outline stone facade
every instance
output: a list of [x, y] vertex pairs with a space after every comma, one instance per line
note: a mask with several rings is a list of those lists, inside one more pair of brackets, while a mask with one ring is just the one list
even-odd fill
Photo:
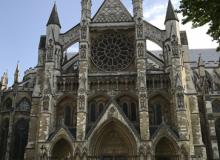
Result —
[[[47, 25], [47, 34], [40, 37], [38, 64], [34, 69], [27, 70], [22, 82], [18, 82], [18, 66], [15, 73], [14, 83], [12, 87], [7, 87], [7, 74], [3, 74], [0, 85], [0, 145], [0, 160], [32, 160], [49, 159], [53, 160], [69, 159], [84, 160], [88, 159], [119, 160], [135, 159], [146, 160], [194, 160], [219, 159], [220, 131], [220, 68], [219, 62], [213, 65], [207, 64], [200, 57], [198, 62], [192, 62], [189, 58], [189, 51], [186, 32], [179, 29], [179, 21], [169, 0], [165, 22], [165, 30], [161, 30], [145, 21], [143, 17], [143, 0], [132, 0], [133, 6], [133, 17], [127, 10], [120, 0], [105, 0], [100, 8], [92, 19], [91, 14], [91, 0], [82, 0], [81, 22], [65, 33], [60, 33], [61, 27], [56, 6], [53, 9]], [[150, 40], [162, 48], [163, 52], [161, 57], [156, 56], [147, 49], [146, 40]], [[66, 51], [69, 47], [79, 41], [79, 52], [68, 59]]]

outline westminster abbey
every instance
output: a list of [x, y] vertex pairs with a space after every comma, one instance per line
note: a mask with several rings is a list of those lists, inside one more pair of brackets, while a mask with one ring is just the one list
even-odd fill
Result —
[[[14, 76], [14, 84], [9, 88], [7, 72], [2, 76], [0, 86], [0, 160], [208, 160], [219, 160], [220, 136], [220, 67], [219, 56], [210, 60], [211, 54], [204, 56], [205, 49], [201, 51], [201, 55], [193, 59], [196, 54], [189, 50], [186, 32], [179, 28], [179, 21], [170, 0], [168, 1], [167, 12], [164, 16], [165, 30], [161, 30], [143, 19], [143, 0], [130, 0], [134, 7], [132, 16], [120, 0], [105, 0], [95, 15], [91, 17], [91, 0], [81, 0], [81, 21], [65, 33], [60, 32], [61, 26], [56, 5], [53, 8], [46, 27], [46, 34], [40, 37], [38, 55], [38, 63], [35, 67], [26, 71], [22, 81], [18, 80], [19, 67], [17, 67]], [[147, 40], [154, 42], [162, 49], [160, 56], [151, 52], [146, 44]], [[71, 56], [67, 54], [67, 49], [74, 44], [79, 44], [79, 52]]]

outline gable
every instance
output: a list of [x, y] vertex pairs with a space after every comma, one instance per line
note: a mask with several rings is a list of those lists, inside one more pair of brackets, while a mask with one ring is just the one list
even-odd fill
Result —
[[132, 17], [126, 8], [122, 3], [121, 0], [105, 0], [100, 8], [96, 14], [93, 19], [93, 22], [101, 23], [105, 23], [122, 22], [130, 22], [132, 21]]

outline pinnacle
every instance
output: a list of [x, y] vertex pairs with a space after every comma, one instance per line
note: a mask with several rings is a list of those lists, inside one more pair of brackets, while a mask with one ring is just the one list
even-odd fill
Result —
[[200, 54], [198, 61], [198, 67], [203, 66], [204, 66], [204, 63], [202, 58]]
[[179, 21], [177, 16], [174, 10], [173, 6], [171, 2], [171, 0], [169, 0], [167, 9], [165, 23], [170, 20], [174, 20]]
[[61, 27], [58, 14], [56, 4], [54, 4], [50, 17], [48, 21], [47, 26], [51, 24], [55, 24], [59, 26], [61, 29]]

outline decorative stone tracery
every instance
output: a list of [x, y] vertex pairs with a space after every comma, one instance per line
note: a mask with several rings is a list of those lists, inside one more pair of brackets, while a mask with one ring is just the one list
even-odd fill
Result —
[[133, 40], [126, 35], [125, 34], [113, 32], [114, 33], [106, 33], [101, 35], [93, 42], [91, 52], [91, 58], [95, 65], [100, 69], [104, 71], [119, 71], [123, 70], [128, 67], [133, 60], [134, 56], [134, 45]]

